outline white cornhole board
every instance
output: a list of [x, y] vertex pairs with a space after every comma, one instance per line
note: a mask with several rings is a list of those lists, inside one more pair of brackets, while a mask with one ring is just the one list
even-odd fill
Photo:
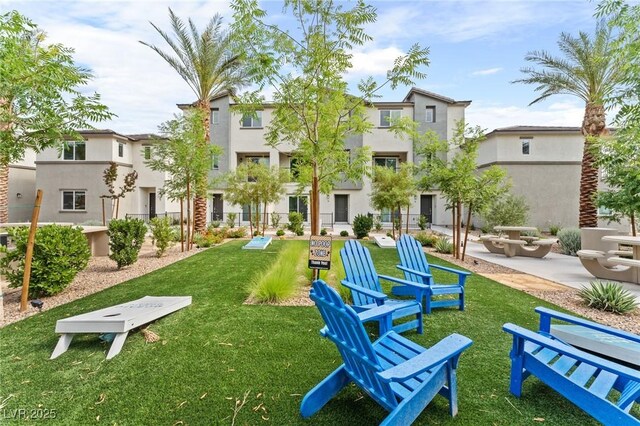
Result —
[[551, 334], [571, 345], [581, 348], [615, 359], [640, 367], [640, 344], [627, 339], [577, 325], [551, 325]]
[[396, 242], [393, 238], [385, 236], [375, 236], [374, 238], [377, 245], [382, 248], [396, 248]]
[[267, 237], [257, 236], [252, 239], [249, 243], [242, 247], [242, 249], [251, 249], [264, 250], [272, 241], [272, 237]]
[[191, 304], [192, 300], [191, 296], [167, 297], [146, 296], [141, 299], [63, 319], [57, 321], [55, 331], [62, 334], [52, 354], [50, 359], [54, 359], [66, 352], [75, 334], [86, 333], [114, 333], [115, 337], [106, 358], [111, 359], [120, 352], [130, 330], [172, 313]]

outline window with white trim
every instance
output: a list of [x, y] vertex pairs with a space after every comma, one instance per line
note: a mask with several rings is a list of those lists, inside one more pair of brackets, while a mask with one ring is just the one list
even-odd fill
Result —
[[67, 142], [64, 148], [63, 153], [63, 160], [71, 160], [80, 161], [86, 159], [86, 146], [85, 142]]
[[83, 190], [63, 190], [62, 193], [62, 211], [86, 211], [86, 192]]
[[304, 196], [289, 196], [289, 212], [297, 212], [302, 214], [305, 222], [307, 221], [308, 209], [308, 197]]
[[143, 146], [144, 154], [144, 159], [146, 160], [150, 160], [151, 158], [151, 146], [146, 145], [148, 146]]
[[402, 115], [402, 110], [398, 109], [380, 109], [380, 127], [390, 127], [393, 120], [399, 119]]
[[432, 123], [436, 122], [436, 107], [434, 106], [428, 106], [427, 105], [426, 110], [425, 122]]
[[122, 158], [124, 155], [124, 143], [118, 143], [118, 157]]
[[395, 157], [374, 157], [374, 165], [376, 166], [380, 166], [389, 168], [395, 170], [393, 171], [397, 171], [399, 160], [399, 158]]
[[219, 116], [220, 118], [219, 109], [217, 108], [213, 108], [215, 109], [212, 109], [211, 121], [212, 125], [218, 125], [219, 123]]
[[255, 114], [246, 114], [242, 117], [241, 124], [241, 128], [262, 128], [262, 111], [255, 111]]

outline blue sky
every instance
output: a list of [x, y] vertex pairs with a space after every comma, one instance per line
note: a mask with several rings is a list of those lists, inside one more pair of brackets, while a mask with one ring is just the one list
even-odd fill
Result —
[[[378, 22], [367, 29], [374, 41], [354, 52], [354, 69], [346, 78], [354, 85], [362, 76], [371, 75], [381, 80], [395, 57], [416, 42], [429, 47], [431, 64], [427, 69], [427, 78], [416, 82], [415, 86], [459, 100], [473, 100], [467, 111], [467, 122], [490, 130], [511, 125], [536, 125], [577, 126], [581, 124], [584, 105], [576, 98], [561, 96], [530, 107], [529, 102], [535, 98], [534, 87], [509, 83], [521, 76], [519, 69], [526, 64], [523, 58], [529, 50], [557, 51], [556, 41], [561, 32], [593, 31], [596, 22], [593, 16], [597, 3], [592, 1], [503, 0], [499, 1], [422, 1], [386, 1], [370, 2], [378, 9]], [[0, 0], [0, 13], [15, 9], [29, 17], [48, 33], [49, 40], [75, 48], [77, 61], [93, 70], [95, 77], [88, 89], [102, 94], [103, 100], [119, 117], [98, 126], [124, 133], [155, 132], [159, 124], [178, 112], [175, 104], [194, 100], [187, 86], [158, 55], [137, 40], [163, 45], [148, 21], [169, 30], [167, 6], [183, 18], [191, 17], [202, 27], [214, 13], [221, 13], [229, 23], [232, 15], [227, 1], [151, 1], [88, 0], [76, 1]], [[409, 88], [383, 92], [383, 101], [401, 100]], [[271, 14], [281, 13], [280, 1], [263, 2]], [[274, 16], [285, 27], [291, 24], [286, 16]]]

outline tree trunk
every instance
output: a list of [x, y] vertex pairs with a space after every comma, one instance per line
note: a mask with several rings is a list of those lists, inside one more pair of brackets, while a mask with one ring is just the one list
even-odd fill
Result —
[[409, 217], [410, 205], [407, 205], [406, 212], [406, 228], [405, 233], [408, 234], [409, 232]]
[[[195, 236], [196, 231], [195, 228], [195, 220], [192, 220], [192, 225], [191, 234], [189, 242], [190, 251], [193, 247]], [[195, 212], [195, 200], [194, 198], [193, 205], [193, 210], [191, 211]]]
[[313, 163], [313, 170], [311, 194], [311, 235], [319, 235], [320, 220], [319, 213], [320, 198], [319, 200], [320, 191], [318, 176], [317, 164]]
[[253, 227], [252, 210], [252, 204], [250, 201], [249, 206], [249, 215], [250, 233], [251, 238], [253, 235]]
[[4, 165], [1, 161], [0, 164], [0, 223], [9, 223], [8, 197], [9, 172], [9, 168], [8, 164]]
[[264, 205], [263, 220], [263, 224], [262, 235], [264, 237], [265, 232], [267, 225], [267, 203], [265, 200]]
[[190, 189], [190, 184], [189, 179], [187, 174], [186, 202], [187, 208], [187, 224], [186, 228], [187, 232], [186, 239], [186, 243], [187, 251], [189, 251], [190, 232], [191, 226], [191, 216]]
[[[194, 220], [195, 224], [194, 227], [196, 231], [201, 232], [205, 231], [207, 220], [207, 206], [206, 189], [208, 186], [208, 178], [205, 173], [195, 184], [197, 189], [194, 204]], [[210, 124], [210, 105], [209, 98], [205, 100], [199, 100], [198, 107], [203, 111], [203, 124], [205, 131], [205, 140], [199, 142], [202, 143], [207, 144], [211, 143]]]
[[585, 113], [582, 125], [582, 133], [585, 137], [581, 169], [580, 190], [579, 221], [579, 227], [597, 227], [598, 223], [597, 218], [597, 207], [594, 200], [598, 185], [598, 170], [594, 163], [594, 157], [591, 151], [593, 143], [589, 137], [600, 137], [606, 132], [606, 120], [604, 106], [592, 103], [588, 103], [585, 108]]
[[463, 243], [463, 248], [462, 253], [461, 260], [464, 261], [466, 252], [466, 250], [468, 239], [469, 228], [470, 228], [469, 224], [471, 220], [471, 211], [472, 205], [471, 203], [468, 207], [467, 218], [467, 222]]
[[396, 239], [395, 214], [394, 215], [395, 211], [394, 208], [390, 208], [391, 212], [390, 211], [391, 216], [390, 218], [392, 226], [392, 237], [395, 241]]
[[632, 236], [637, 236], [637, 233], [635, 221], [635, 215], [633, 212], [630, 216], [630, 217]]
[[181, 248], [181, 252], [184, 252], [184, 209], [183, 211], [184, 206], [184, 202], [183, 198], [180, 198], [180, 232]]
[[[398, 205], [398, 238], [399, 240], [401, 236], [402, 238], [402, 207], [399, 202]], [[395, 221], [393, 225], [395, 226]]]
[[456, 211], [455, 204], [452, 203], [451, 210], [452, 208], [452, 235], [453, 253], [452, 253], [455, 257], [456, 237], [456, 231], [455, 233], [456, 227]]
[[457, 227], [456, 225], [457, 240], [456, 259], [460, 259], [460, 249], [462, 241], [461, 240], [461, 236], [462, 214], [462, 205], [458, 200], [457, 205]]

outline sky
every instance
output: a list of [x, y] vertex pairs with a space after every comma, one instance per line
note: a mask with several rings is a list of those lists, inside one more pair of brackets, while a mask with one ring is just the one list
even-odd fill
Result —
[[[557, 40], [562, 31], [576, 35], [580, 31], [593, 33], [596, 23], [594, 13], [598, 2], [586, 0], [579, 1], [517, 0], [487, 1], [472, 0], [454, 1], [369, 1], [377, 9], [378, 21], [366, 28], [373, 40], [353, 52], [353, 68], [346, 78], [354, 92], [358, 81], [370, 75], [382, 82], [394, 59], [416, 42], [430, 48], [427, 78], [415, 82], [414, 86], [458, 100], [472, 100], [466, 112], [467, 122], [489, 130], [516, 125], [581, 126], [585, 103], [571, 96], [557, 96], [532, 106], [528, 104], [537, 97], [533, 86], [510, 83], [524, 76], [519, 69], [528, 65], [524, 58], [527, 52], [541, 49], [558, 55]], [[93, 70], [94, 78], [83, 91], [100, 93], [103, 101], [118, 117], [96, 126], [127, 134], [157, 132], [157, 126], [179, 112], [175, 104], [191, 102], [196, 98], [187, 85], [159, 55], [138, 42], [141, 40], [168, 49], [149, 22], [169, 31], [168, 7], [183, 19], [191, 18], [201, 29], [216, 12], [222, 14], [227, 24], [232, 16], [229, 1], [210, 0], [206, 1], [186, 0], [161, 1], [147, 0], [128, 1], [112, 0], [0, 0], [0, 13], [16, 10], [27, 16], [46, 32], [50, 41], [74, 48], [76, 63]], [[281, 1], [262, 1], [272, 20], [285, 29], [293, 28], [290, 18], [282, 14]], [[400, 87], [393, 91], [383, 91], [381, 101], [401, 101], [411, 87]]]

